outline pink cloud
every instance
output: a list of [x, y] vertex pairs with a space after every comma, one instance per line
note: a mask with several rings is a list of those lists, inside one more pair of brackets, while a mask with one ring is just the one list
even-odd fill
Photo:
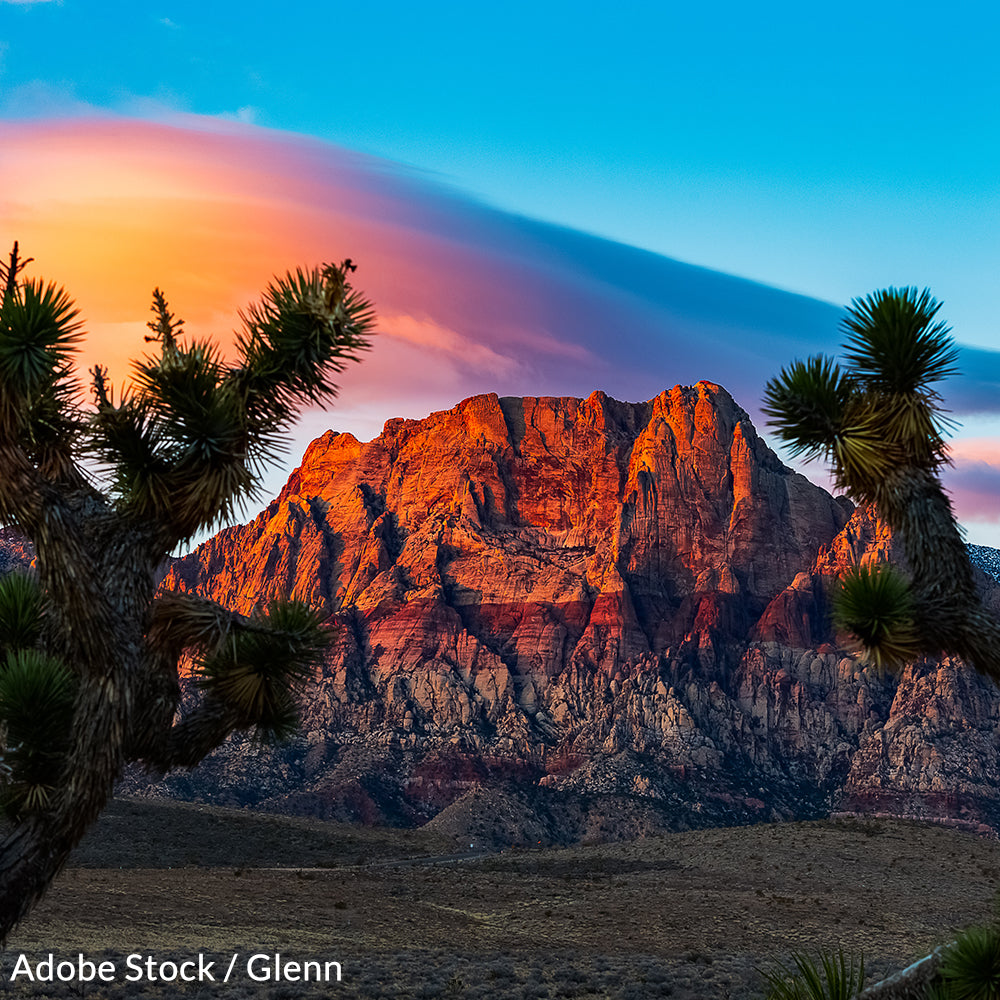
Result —
[[[532, 300], [546, 293], [501, 274], [487, 247], [475, 253], [455, 237], [426, 229], [426, 209], [377, 163], [321, 144], [239, 126], [173, 127], [133, 121], [78, 121], [0, 127], [3, 149], [0, 172], [5, 228], [36, 260], [36, 269], [67, 284], [89, 318], [92, 336], [86, 362], [99, 357], [123, 378], [128, 358], [141, 348], [151, 289], [160, 285], [193, 333], [228, 337], [237, 310], [254, 297], [274, 273], [293, 266], [350, 256], [361, 265], [357, 282], [377, 303], [388, 336], [376, 345], [377, 352], [397, 355], [401, 339], [447, 353], [471, 373], [508, 376], [534, 368], [529, 354], [567, 357], [592, 368], [600, 362], [577, 345], [531, 327]], [[505, 280], [516, 303], [499, 313], [497, 280]]]
[[[109, 363], [116, 381], [126, 378], [129, 360], [143, 351], [151, 290], [161, 286], [190, 333], [229, 341], [238, 310], [251, 302], [276, 272], [350, 256], [359, 265], [355, 282], [376, 303], [381, 331], [364, 363], [345, 372], [335, 412], [307, 415], [292, 447], [294, 460], [311, 437], [330, 426], [369, 438], [392, 416], [419, 417], [479, 391], [509, 395], [585, 395], [600, 388], [621, 399], [649, 399], [664, 388], [705, 378], [724, 384], [761, 426], [757, 405], [767, 378], [794, 357], [836, 348], [838, 309], [818, 302], [488, 207], [417, 171], [311, 140], [230, 121], [186, 116], [167, 124], [109, 118], [0, 123], [0, 239], [16, 240], [36, 261], [33, 272], [65, 283], [89, 322], [90, 337], [81, 364]], [[963, 515], [986, 507], [969, 459], [983, 457], [970, 444], [962, 455], [967, 479], [955, 487]], [[990, 399], [993, 355], [980, 351], [981, 397]]]
[[960, 467], [975, 464], [986, 464], [1000, 467], [1000, 441], [987, 437], [967, 437], [954, 440], [949, 445], [949, 452], [952, 458]]
[[[1000, 446], [995, 445], [992, 451], [999, 456], [996, 463], [963, 459], [956, 460], [954, 468], [945, 471], [944, 480], [961, 521], [988, 522], [994, 524], [1000, 523], [1000, 454]], [[1000, 537], [996, 537], [983, 544], [1000, 545]]]

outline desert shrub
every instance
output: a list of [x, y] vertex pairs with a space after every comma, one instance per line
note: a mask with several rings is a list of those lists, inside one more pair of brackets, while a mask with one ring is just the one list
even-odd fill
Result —
[[772, 971], [761, 971], [768, 985], [766, 1000], [852, 1000], [864, 986], [864, 956], [847, 958], [840, 949], [836, 956], [829, 954], [821, 954], [817, 962], [803, 954], [792, 955], [794, 969], [782, 964]]

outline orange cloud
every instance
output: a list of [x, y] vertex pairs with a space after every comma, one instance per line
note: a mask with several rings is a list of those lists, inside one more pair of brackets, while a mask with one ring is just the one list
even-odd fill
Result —
[[77, 121], [46, 126], [4, 126], [0, 132], [3, 148], [0, 171], [5, 229], [36, 259], [35, 270], [63, 282], [76, 298], [89, 321], [88, 361], [99, 357], [123, 377], [128, 359], [141, 349], [152, 288], [162, 287], [192, 333], [228, 336], [239, 309], [257, 294], [275, 270], [337, 254], [329, 244], [321, 254], [323, 219], [303, 219], [305, 206], [290, 205], [280, 189], [287, 179], [261, 170], [252, 143], [245, 138], [145, 124]]
[[[758, 401], [767, 378], [790, 358], [829, 349], [837, 341], [838, 311], [828, 305], [582, 234], [501, 212], [466, 198], [424, 174], [312, 140], [232, 122], [188, 116], [169, 124], [106, 118], [0, 124], [0, 242], [16, 240], [36, 261], [30, 272], [61, 282], [78, 301], [90, 332], [80, 365], [108, 364], [115, 383], [127, 378], [129, 359], [143, 353], [151, 290], [161, 286], [189, 333], [229, 343], [240, 310], [256, 297], [276, 272], [350, 257], [359, 264], [355, 282], [377, 305], [380, 332], [363, 364], [345, 372], [335, 412], [304, 414], [289, 460], [299, 456], [308, 440], [330, 426], [369, 438], [392, 416], [419, 417], [479, 391], [513, 395], [583, 395], [600, 388], [621, 399], [649, 399], [664, 388], [705, 378], [724, 384], [759, 423]], [[997, 464], [985, 444], [965, 443], [962, 457]], [[979, 370], [999, 360], [982, 350]], [[264, 488], [276, 492], [283, 472]]]
[[[207, 129], [102, 120], [1, 126], [0, 187], [6, 234], [36, 259], [35, 271], [59, 279], [75, 295], [91, 325], [87, 361], [99, 357], [123, 376], [128, 358], [141, 348], [151, 289], [162, 286], [191, 333], [227, 337], [239, 309], [256, 296], [273, 274], [294, 266], [350, 256], [361, 264], [357, 280], [398, 323], [400, 338], [444, 349], [441, 331], [451, 329], [431, 318], [415, 321], [414, 310], [431, 315], [448, 279], [458, 287], [468, 266], [457, 247], [398, 219], [392, 202], [401, 198], [372, 184], [372, 168], [365, 160], [320, 144], [244, 127]], [[461, 353], [463, 334], [449, 330], [447, 352]], [[481, 343], [469, 356], [473, 365], [492, 353]], [[517, 363], [493, 353], [496, 364], [509, 369]]]
[[[126, 378], [130, 360], [143, 351], [151, 290], [161, 286], [189, 333], [228, 342], [240, 309], [254, 299], [273, 275], [300, 264], [309, 265], [350, 256], [360, 265], [356, 282], [377, 304], [382, 332], [367, 363], [346, 375], [339, 414], [354, 433], [373, 434], [390, 415], [420, 415], [430, 403], [441, 407], [477, 390], [538, 391], [543, 383], [546, 356], [598, 371], [603, 363], [583, 346], [556, 336], [529, 315], [547, 289], [517, 286], [516, 263], [498, 261], [486, 241], [478, 248], [446, 197], [423, 190], [420, 176], [321, 143], [246, 126], [192, 118], [175, 125], [109, 119], [0, 124], [0, 203], [6, 239], [19, 239], [23, 251], [37, 259], [32, 272], [60, 281], [76, 298], [88, 323], [89, 337], [79, 366], [106, 363], [117, 383]], [[504, 304], [503, 283], [517, 301]]]

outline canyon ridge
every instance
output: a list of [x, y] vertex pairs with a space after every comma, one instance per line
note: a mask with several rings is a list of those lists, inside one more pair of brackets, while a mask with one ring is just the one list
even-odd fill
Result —
[[[894, 676], [877, 676], [829, 623], [828, 594], [836, 576], [853, 563], [891, 557], [891, 538], [868, 514], [784, 466], [724, 388], [704, 381], [640, 403], [623, 403], [596, 391], [588, 399], [473, 397], [422, 420], [390, 419], [379, 438], [367, 443], [331, 431], [314, 441], [277, 499], [248, 524], [225, 529], [173, 565], [163, 585], [200, 593], [244, 614], [275, 597], [292, 596], [321, 605], [332, 626], [330, 652], [304, 696], [302, 735], [274, 748], [235, 737], [195, 770], [157, 781], [131, 773], [124, 789], [369, 823], [424, 825], [492, 845], [622, 838], [652, 831], [861, 812], [932, 818], [984, 828], [1000, 828], [999, 692], [961, 662], [921, 660]], [[989, 602], [1000, 604], [1000, 588], [982, 575]]]

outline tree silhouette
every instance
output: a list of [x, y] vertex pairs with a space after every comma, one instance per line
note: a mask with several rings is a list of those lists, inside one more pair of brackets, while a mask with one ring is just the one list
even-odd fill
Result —
[[[348, 283], [352, 262], [290, 273], [268, 286], [260, 302], [242, 313], [234, 363], [225, 362], [212, 342], [182, 339], [182, 326], [158, 288], [153, 294], [152, 353], [135, 363], [131, 386], [114, 399], [104, 367], [91, 369], [93, 405], [84, 405], [74, 378], [73, 355], [82, 334], [77, 308], [61, 286], [25, 278], [17, 243], [0, 272], [0, 520], [19, 529], [34, 543], [37, 572], [0, 581], [0, 719], [5, 731], [0, 803], [12, 828], [0, 845], [0, 940], [30, 910], [106, 803], [126, 765], [136, 762], [157, 773], [195, 765], [237, 729], [280, 739], [296, 726], [295, 691], [311, 674], [329, 638], [316, 611], [298, 602], [277, 602], [245, 618], [195, 595], [157, 591], [157, 571], [177, 545], [228, 517], [254, 495], [262, 470], [280, 454], [283, 433], [304, 405], [326, 403], [337, 394], [333, 378], [366, 349], [374, 321], [372, 306]], [[184, 654], [193, 659], [196, 697], [182, 709], [177, 664]]]
[[906, 573], [890, 565], [857, 567], [844, 578], [834, 600], [834, 622], [855, 634], [876, 666], [894, 667], [923, 655], [955, 654], [995, 680], [1000, 680], [1000, 625], [982, 605], [967, 550], [938, 472], [949, 461], [944, 438], [948, 425], [935, 384], [956, 372], [957, 351], [946, 325], [936, 318], [940, 307], [927, 290], [890, 288], [853, 301], [844, 320], [843, 367], [825, 355], [794, 362], [766, 385], [764, 410], [777, 434], [797, 454], [829, 460], [837, 485], [858, 502], [872, 504], [901, 544]]

